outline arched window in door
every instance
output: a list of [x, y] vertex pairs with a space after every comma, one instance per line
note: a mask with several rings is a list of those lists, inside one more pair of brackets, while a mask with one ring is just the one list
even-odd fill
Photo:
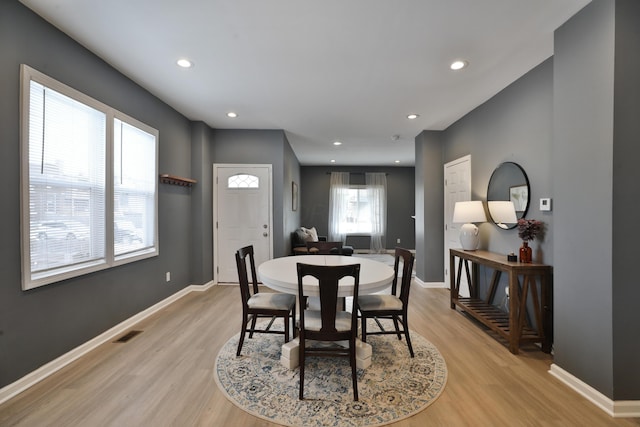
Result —
[[242, 174], [236, 174], [228, 178], [227, 187], [230, 188], [259, 188], [259, 179], [256, 175]]

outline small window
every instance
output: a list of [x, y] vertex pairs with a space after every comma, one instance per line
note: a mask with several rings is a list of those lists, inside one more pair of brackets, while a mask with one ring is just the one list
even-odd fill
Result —
[[259, 188], [259, 179], [257, 176], [245, 174], [238, 174], [232, 176], [228, 178], [227, 186], [234, 189], [241, 188]]

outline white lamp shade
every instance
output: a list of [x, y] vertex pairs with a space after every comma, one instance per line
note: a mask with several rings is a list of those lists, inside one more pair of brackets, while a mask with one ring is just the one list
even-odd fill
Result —
[[473, 222], [486, 222], [486, 217], [483, 205], [481, 201], [464, 201], [455, 203], [452, 223], [465, 223], [460, 228], [460, 240], [463, 250], [475, 250], [478, 248], [479, 240], [479, 229]]
[[513, 202], [509, 201], [489, 201], [488, 204], [489, 213], [496, 225], [502, 228], [510, 228], [504, 224], [514, 224], [518, 222]]
[[464, 201], [455, 203], [452, 223], [462, 223], [485, 222], [486, 220], [485, 210], [481, 201]]

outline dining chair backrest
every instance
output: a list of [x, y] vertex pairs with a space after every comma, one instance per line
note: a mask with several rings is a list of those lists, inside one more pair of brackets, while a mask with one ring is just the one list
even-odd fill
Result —
[[[299, 343], [299, 360], [300, 364], [299, 381], [299, 399], [304, 399], [305, 360], [307, 355], [312, 355], [324, 357], [348, 357], [351, 368], [352, 383], [354, 400], [358, 401], [356, 354], [356, 340], [358, 325], [358, 315], [355, 309], [350, 313], [338, 309], [339, 281], [350, 277], [353, 282], [353, 292], [354, 302], [358, 297], [360, 264], [340, 265], [314, 265], [297, 263], [298, 283], [298, 294], [300, 298]], [[304, 279], [310, 276], [318, 280], [320, 307], [320, 311], [308, 308], [306, 302], [307, 295], [303, 286]], [[314, 340], [326, 342], [348, 341], [347, 349], [342, 344], [330, 346], [324, 345], [316, 347], [306, 345], [306, 340]]]
[[[331, 266], [321, 265], [313, 265], [301, 263], [297, 263], [298, 279], [298, 294], [301, 298], [301, 304], [302, 313], [300, 317], [300, 329], [304, 329], [307, 331], [306, 338], [323, 340], [321, 339], [331, 340], [346, 339], [343, 337], [351, 331], [337, 330], [336, 325], [336, 318], [338, 303], [338, 297], [339, 281], [346, 277], [350, 277], [354, 280], [353, 293], [353, 297], [357, 298], [359, 286], [359, 282], [360, 264], [340, 265]], [[305, 320], [304, 311], [307, 310], [306, 305], [302, 301], [307, 295], [304, 290], [303, 279], [307, 276], [312, 276], [318, 280], [319, 290], [319, 297], [321, 317], [321, 326], [319, 330], [309, 331], [305, 328]], [[357, 312], [353, 311], [351, 324], [351, 328], [355, 332], [357, 329]]]
[[[289, 321], [291, 319], [291, 327], [294, 328], [296, 300], [296, 295], [280, 293], [260, 293], [259, 290], [254, 258], [254, 251], [253, 246], [245, 246], [236, 251], [235, 257], [237, 266], [239, 286], [241, 292], [242, 306], [242, 326], [236, 355], [240, 356], [246, 332], [251, 339], [255, 333], [264, 333], [284, 335], [284, 341], [288, 343], [290, 334]], [[284, 320], [284, 331], [270, 328], [278, 317]], [[264, 327], [256, 323], [259, 318], [270, 318], [270, 322]], [[249, 282], [249, 273], [251, 277], [251, 288]]]
[[[394, 277], [391, 290], [392, 294], [397, 296], [401, 300], [404, 305], [408, 304], [413, 268], [415, 257], [412, 252], [404, 248], [396, 247], [395, 250], [394, 273]], [[400, 282], [400, 293], [398, 296], [398, 282]], [[400, 264], [402, 261], [402, 271], [400, 271]]]
[[[254, 251], [253, 246], [247, 246], [239, 249], [235, 254], [239, 280], [240, 289], [241, 291], [243, 304], [247, 304], [252, 294], [256, 294], [259, 290], [256, 270], [254, 258]], [[249, 273], [251, 276], [251, 280], [249, 280]]]

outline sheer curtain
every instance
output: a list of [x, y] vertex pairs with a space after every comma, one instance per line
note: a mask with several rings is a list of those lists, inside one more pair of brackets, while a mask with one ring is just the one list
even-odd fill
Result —
[[332, 172], [330, 180], [329, 220], [329, 241], [339, 241], [344, 243], [346, 239], [346, 231], [342, 228], [341, 224], [347, 216], [349, 189], [349, 172]]
[[371, 224], [371, 245], [370, 249], [372, 253], [380, 253], [385, 252], [386, 248], [385, 236], [386, 234], [386, 200], [387, 186], [385, 173], [365, 173], [366, 180], [367, 196], [369, 204]]

